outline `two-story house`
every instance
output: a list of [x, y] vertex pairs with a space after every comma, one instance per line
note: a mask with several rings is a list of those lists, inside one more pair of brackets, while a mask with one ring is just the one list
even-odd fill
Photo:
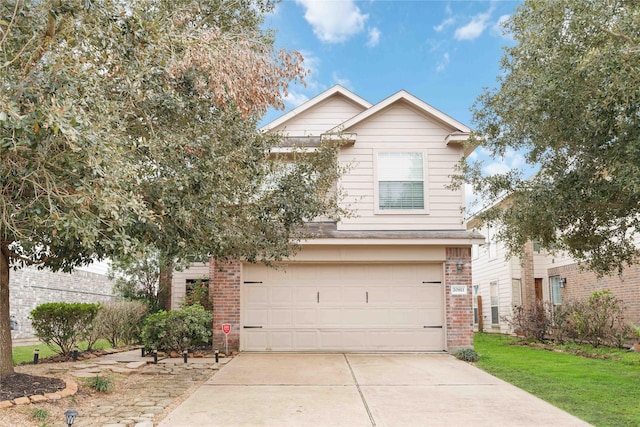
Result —
[[[341, 86], [335, 86], [264, 126], [263, 131], [281, 133], [284, 137], [312, 145], [324, 137], [339, 134], [348, 139], [339, 154], [339, 162], [350, 167], [337, 184], [346, 196], [344, 202], [353, 214], [337, 223], [314, 223], [316, 237], [303, 241], [300, 251], [278, 269], [244, 262], [218, 263], [212, 259], [208, 275], [214, 310], [214, 346], [220, 348], [225, 341], [221, 325], [230, 324], [229, 347], [247, 351], [449, 351], [472, 346], [471, 245], [485, 241], [481, 235], [466, 229], [461, 208], [464, 204], [464, 191], [448, 189], [455, 164], [467, 153], [461, 144], [468, 138], [469, 128], [403, 90], [374, 105]], [[173, 293], [177, 299], [185, 293], [184, 276], [178, 276]]]
[[558, 306], [567, 301], [587, 299], [593, 292], [608, 290], [623, 301], [625, 305], [625, 320], [640, 326], [640, 265], [636, 264], [625, 268], [620, 275], [616, 273], [600, 277], [593, 272], [583, 269], [576, 260], [563, 253], [551, 254], [543, 250], [534, 242], [530, 242], [525, 245], [522, 256], [509, 258], [504, 244], [495, 238], [496, 233], [493, 226], [486, 224], [480, 225], [472, 218], [467, 224], [470, 229], [476, 229], [486, 236], [486, 241], [480, 245], [474, 245], [472, 251], [474, 324], [476, 328], [485, 332], [512, 333], [509, 319], [512, 315], [514, 306], [529, 307], [537, 301]]

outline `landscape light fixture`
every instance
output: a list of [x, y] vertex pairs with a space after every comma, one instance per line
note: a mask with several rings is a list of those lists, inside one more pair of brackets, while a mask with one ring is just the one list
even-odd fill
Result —
[[457, 273], [461, 273], [463, 269], [464, 263], [462, 261], [458, 261], [456, 265], [457, 269]]
[[75, 410], [70, 410], [72, 409], [65, 411], [64, 416], [65, 414], [67, 426], [70, 427], [72, 426], [75, 421], [75, 419], [78, 414], [79, 413]]

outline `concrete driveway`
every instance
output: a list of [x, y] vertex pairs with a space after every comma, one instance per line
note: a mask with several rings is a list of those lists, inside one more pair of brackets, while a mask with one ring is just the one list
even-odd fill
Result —
[[437, 354], [261, 354], [243, 353], [232, 360], [162, 421], [158, 426], [363, 426], [542, 426], [587, 426], [588, 424], [523, 391], [449, 355]]

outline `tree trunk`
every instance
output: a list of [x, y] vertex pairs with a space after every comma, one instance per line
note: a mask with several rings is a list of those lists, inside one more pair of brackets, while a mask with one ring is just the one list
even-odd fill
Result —
[[12, 354], [12, 342], [10, 324], [9, 279], [10, 274], [9, 265], [9, 251], [3, 241], [0, 244], [0, 379], [4, 378], [14, 373]]
[[161, 252], [159, 255], [159, 266], [160, 270], [158, 292], [158, 306], [164, 310], [168, 310], [171, 308], [172, 286], [172, 281], [173, 263], [171, 259]]

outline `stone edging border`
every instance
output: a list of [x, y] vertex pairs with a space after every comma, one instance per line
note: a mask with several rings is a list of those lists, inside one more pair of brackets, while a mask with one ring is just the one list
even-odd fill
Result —
[[78, 385], [75, 381], [67, 379], [63, 379], [66, 385], [65, 389], [52, 393], [46, 393], [43, 395], [36, 395], [25, 397], [21, 397], [11, 400], [0, 401], [0, 409], [7, 408], [18, 405], [23, 405], [48, 401], [56, 401], [76, 394], [78, 390]]

